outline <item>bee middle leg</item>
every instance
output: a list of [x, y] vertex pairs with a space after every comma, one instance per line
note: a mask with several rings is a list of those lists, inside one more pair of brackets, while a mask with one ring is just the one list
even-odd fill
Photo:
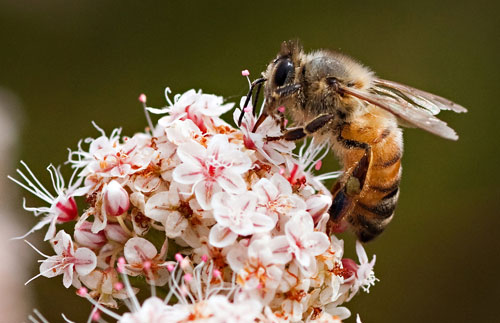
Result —
[[331, 120], [335, 118], [335, 114], [323, 114], [308, 122], [305, 126], [301, 127], [293, 128], [287, 130], [280, 136], [276, 136], [272, 137], [270, 136], [266, 137], [266, 141], [274, 141], [281, 140], [294, 141], [299, 140], [303, 138], [308, 135], [312, 134], [319, 130], [328, 124]]

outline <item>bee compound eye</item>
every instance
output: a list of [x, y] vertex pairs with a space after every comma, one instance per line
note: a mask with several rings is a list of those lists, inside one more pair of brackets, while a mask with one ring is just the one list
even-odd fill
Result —
[[282, 59], [278, 64], [278, 65], [275, 70], [274, 77], [274, 82], [277, 87], [284, 85], [286, 81], [289, 74], [293, 73], [294, 67], [293, 63], [288, 59]]

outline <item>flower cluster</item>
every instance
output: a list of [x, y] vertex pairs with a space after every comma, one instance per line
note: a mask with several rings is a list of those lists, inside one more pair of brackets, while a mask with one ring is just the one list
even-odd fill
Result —
[[[102, 312], [122, 322], [337, 322], [350, 316], [350, 311], [342, 305], [353, 297], [360, 288], [366, 291], [376, 280], [373, 271], [375, 258], [370, 262], [361, 244], [356, 245], [359, 262], [343, 257], [343, 241], [327, 234], [328, 210], [331, 204], [331, 194], [320, 182], [339, 173], [315, 176], [311, 168], [318, 169], [327, 146], [311, 143], [301, 148], [299, 155], [294, 154], [295, 143], [282, 141], [266, 141], [266, 136], [280, 135], [280, 127], [269, 117], [255, 132], [251, 131], [257, 119], [247, 112], [239, 130], [219, 118], [234, 107], [218, 97], [191, 90], [169, 101], [167, 88], [167, 107], [162, 109], [147, 108], [149, 112], [161, 115], [156, 125], [131, 137], [121, 136], [121, 129], [115, 129], [109, 136], [95, 125], [102, 135], [80, 141], [77, 151], [70, 151], [68, 161], [75, 172], [66, 186], [59, 168], [49, 167], [55, 191], [54, 195], [40, 183], [24, 163], [28, 175], [18, 171], [22, 179], [16, 182], [42, 199], [46, 206], [24, 208], [43, 218], [29, 233], [48, 227], [45, 238], [50, 241], [56, 254], [42, 261], [39, 276], [52, 277], [63, 274], [64, 287], [76, 287], [80, 296], [88, 298], [94, 306], [91, 316], [97, 319]], [[151, 285], [152, 296], [140, 305], [135, 295], [145, 283]], [[59, 223], [74, 222], [72, 235], [56, 228]], [[125, 303], [132, 312], [119, 316], [110, 311]], [[168, 295], [163, 300], [155, 296], [158, 289]], [[86, 203], [81, 213], [78, 209], [77, 200]], [[234, 116], [239, 116], [240, 110], [235, 108]], [[141, 278], [129, 281], [129, 277]]]

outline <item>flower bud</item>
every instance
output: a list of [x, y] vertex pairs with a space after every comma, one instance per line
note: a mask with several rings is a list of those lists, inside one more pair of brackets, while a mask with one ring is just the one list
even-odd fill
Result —
[[74, 198], [72, 197], [66, 198], [68, 197], [63, 197], [55, 204], [55, 208], [57, 213], [57, 221], [60, 223], [68, 222], [74, 220], [78, 215], [78, 210], [76, 202]]
[[117, 181], [113, 180], [105, 186], [103, 190], [104, 204], [107, 215], [118, 216], [122, 214], [128, 210], [130, 203], [128, 193]]
[[346, 279], [354, 275], [356, 276], [357, 271], [359, 267], [359, 265], [355, 263], [355, 261], [349, 258], [344, 258], [341, 260], [344, 271], [343, 275], [345, 279]]
[[123, 229], [119, 224], [113, 223], [108, 223], [104, 230], [106, 237], [110, 240], [124, 244], [130, 237]]
[[107, 238], [102, 230], [97, 233], [92, 233], [91, 229], [92, 223], [85, 220], [81, 225], [75, 228], [74, 236], [75, 240], [79, 245], [93, 249], [98, 249], [107, 243]]

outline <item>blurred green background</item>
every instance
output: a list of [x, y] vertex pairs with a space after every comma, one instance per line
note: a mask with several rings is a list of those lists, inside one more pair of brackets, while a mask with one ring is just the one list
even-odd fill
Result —
[[[165, 105], [163, 90], [168, 85], [175, 94], [193, 88], [218, 94], [237, 102], [249, 87], [239, 71], [249, 69], [252, 77], [257, 77], [278, 50], [281, 41], [299, 37], [307, 50], [327, 47], [345, 52], [374, 69], [380, 77], [402, 82], [452, 99], [470, 109], [467, 115], [445, 113], [441, 116], [461, 135], [458, 142], [447, 141], [418, 130], [405, 130], [404, 172], [397, 215], [384, 234], [366, 246], [368, 253], [377, 255], [376, 274], [380, 281], [368, 294], [360, 293], [348, 306], [353, 313], [360, 313], [363, 322], [493, 322], [499, 320], [496, 308], [500, 299], [499, 261], [500, 155], [497, 146], [499, 125], [500, 37], [499, 3], [491, 1], [289, 1], [283, 2], [257, 1], [238, 2], [206, 1], [51, 1], [1, 0], [0, 8], [0, 86], [17, 95], [23, 108], [20, 112], [24, 117], [17, 159], [24, 159], [48, 185], [45, 167], [50, 163], [61, 164], [67, 157], [66, 147], [75, 148], [78, 139], [98, 134], [89, 122], [94, 121], [108, 132], [121, 125], [125, 134], [132, 134], [145, 126], [144, 116], [137, 98], [140, 93], [148, 94], [148, 104], [158, 107]], [[61, 276], [54, 279], [39, 278], [28, 286], [35, 294], [33, 304], [53, 322], [61, 321], [60, 311], [79, 323], [87, 318], [90, 306], [61, 285]], [[26, 230], [35, 222], [31, 215], [21, 211], [21, 220]], [[40, 234], [29, 238], [48, 252]], [[353, 240], [348, 238], [346, 252], [353, 254]], [[20, 205], [22, 195], [18, 193], [11, 196]], [[37, 266], [33, 260], [32, 276], [36, 274]], [[329, 171], [338, 167], [332, 161]], [[26, 246], [25, 253], [35, 254]]]

